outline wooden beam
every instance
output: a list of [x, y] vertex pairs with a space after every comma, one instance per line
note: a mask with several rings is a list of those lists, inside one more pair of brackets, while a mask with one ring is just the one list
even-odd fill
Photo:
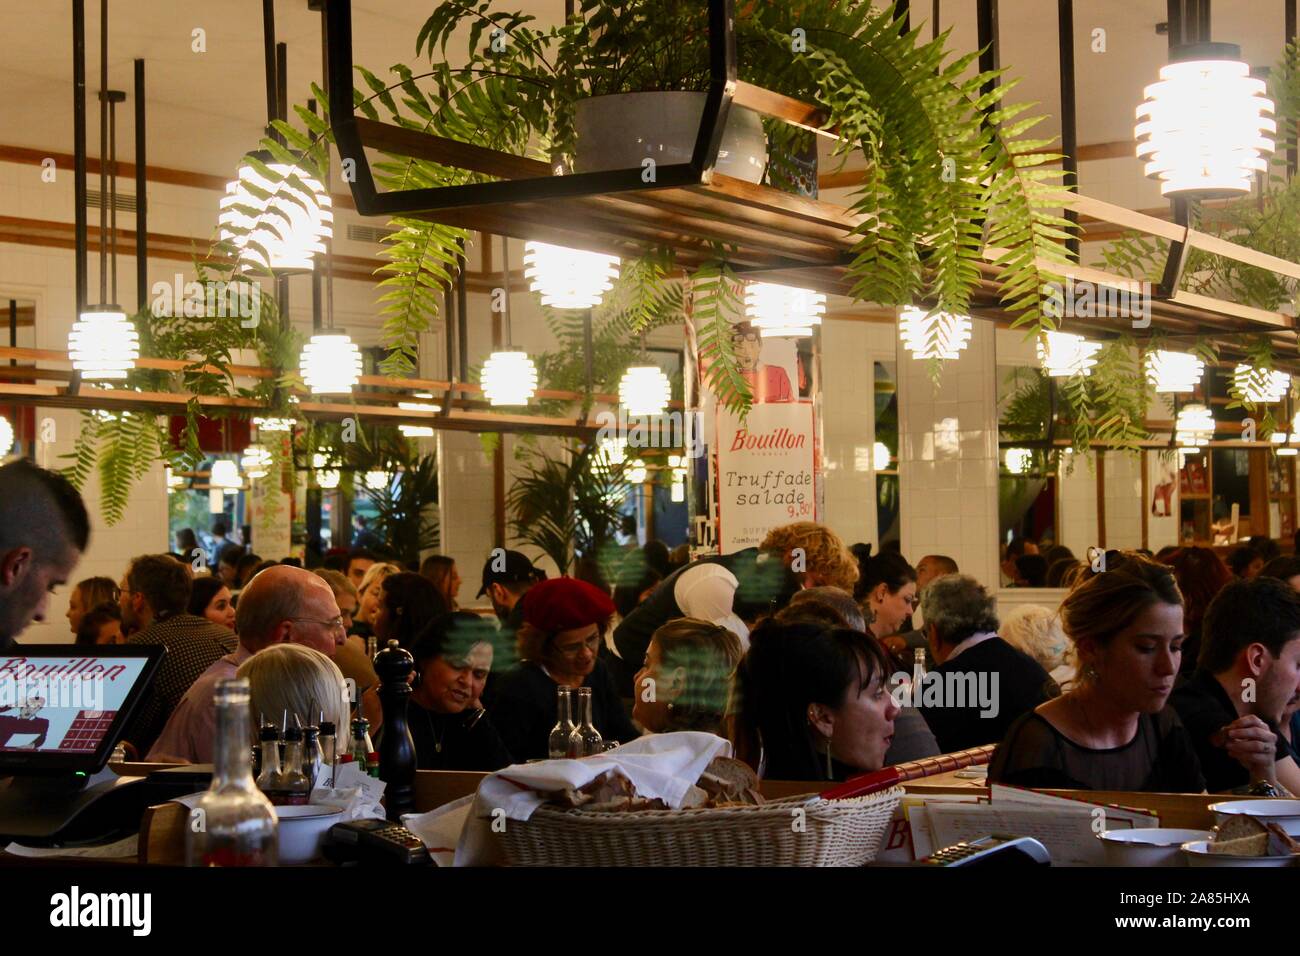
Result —
[[744, 81], [736, 81], [733, 93], [733, 104], [744, 107], [831, 139], [839, 139], [835, 131], [826, 128], [829, 118], [826, 111], [817, 106]]

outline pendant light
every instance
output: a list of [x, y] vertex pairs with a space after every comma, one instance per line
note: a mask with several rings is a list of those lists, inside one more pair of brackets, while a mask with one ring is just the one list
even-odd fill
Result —
[[1234, 370], [1233, 377], [1234, 388], [1244, 401], [1253, 404], [1273, 404], [1281, 402], [1290, 390], [1291, 376], [1283, 371], [1262, 369], [1246, 364], [1238, 364]]
[[1022, 448], [1008, 448], [1005, 453], [1004, 460], [1008, 472], [1014, 475], [1023, 475], [1028, 473], [1033, 459], [1033, 453], [1030, 449]]
[[672, 478], [670, 495], [673, 502], [685, 502], [686, 480], [688, 471], [685, 456], [679, 455], [669, 455], [668, 460]]
[[331, 469], [327, 467], [329, 463], [327, 457], [322, 453], [313, 453], [313, 468], [318, 486], [322, 489], [329, 490], [336, 489], [340, 482], [340, 472], [336, 469]]
[[[408, 438], [423, 437], [434, 437], [436, 430], [429, 426], [403, 424], [398, 425], [399, 432]], [[398, 408], [403, 410], [436, 413], [441, 410], [439, 405], [428, 402], [398, 402]], [[415, 398], [433, 398], [432, 393], [415, 393]]]
[[1274, 104], [1265, 94], [1265, 82], [1252, 77], [1237, 45], [1225, 43], [1197, 43], [1173, 50], [1174, 61], [1159, 70], [1160, 80], [1144, 89], [1145, 100], [1136, 108], [1137, 157], [1146, 161], [1145, 175], [1160, 181], [1162, 195], [1178, 197], [1221, 198], [1250, 193], [1253, 175], [1268, 168], [1265, 157], [1274, 151]]
[[258, 444], [250, 444], [244, 451], [240, 461], [240, 465], [245, 475], [251, 479], [258, 479], [264, 477], [268, 474], [272, 458], [270, 451], [265, 446]]
[[294, 419], [267, 417], [269, 418], [258, 417], [254, 417], [252, 421], [259, 431], [274, 432], [292, 432], [294, 424]]
[[804, 337], [812, 335], [813, 327], [821, 324], [826, 305], [827, 295], [809, 289], [762, 282], [751, 282], [746, 285], [745, 303], [747, 316], [752, 325], [760, 330], [762, 337]]
[[969, 317], [945, 313], [934, 313], [909, 305], [901, 310], [899, 321], [900, 333], [904, 347], [911, 352], [914, 359], [936, 359], [949, 360], [958, 358], [959, 352], [968, 345], [972, 334], [972, 322]]
[[302, 168], [275, 161], [267, 151], [257, 151], [250, 156], [275, 174], [279, 181], [269, 179], [246, 159], [239, 168], [236, 179], [229, 183], [220, 202], [219, 239], [229, 243], [246, 271], [268, 271], [278, 274], [312, 271], [315, 255], [325, 253], [325, 242], [331, 238], [333, 219], [331, 199], [321, 182]]
[[387, 472], [379, 470], [373, 470], [366, 473], [365, 478], [365, 485], [367, 489], [374, 491], [386, 489], [390, 486], [392, 478], [391, 474]]
[[620, 260], [616, 257], [529, 240], [525, 245], [525, 276], [529, 279], [531, 289], [540, 295], [542, 304], [556, 309], [579, 310], [594, 308], [600, 304], [605, 293], [611, 289], [619, 272]]
[[872, 452], [872, 462], [873, 470], [878, 471], [883, 471], [888, 470], [893, 457], [888, 446], [884, 442], [877, 441], [873, 443]]
[[[108, 304], [117, 300], [116, 245], [116, 175], [115, 108], [119, 98], [125, 100], [125, 95], [108, 89], [107, 66], [107, 0], [101, 1], [100, 125], [100, 228], [99, 253], [100, 304], [88, 306], [74, 323], [68, 339], [69, 359], [85, 381], [123, 380], [139, 358], [139, 335], [120, 305]], [[111, 280], [111, 299], [109, 281], [109, 245], [112, 249]], [[112, 172], [111, 187], [107, 179], [110, 167]], [[111, 226], [106, 219], [111, 210]]]
[[301, 377], [314, 394], [350, 393], [362, 374], [362, 357], [358, 347], [343, 330], [330, 328], [316, 332], [303, 350], [300, 362]]
[[1177, 416], [1175, 441], [1185, 453], [1199, 453], [1200, 448], [1206, 446], [1215, 433], [1216, 423], [1208, 407], [1202, 404], [1192, 404], [1183, 407]]
[[666, 412], [671, 395], [671, 384], [664, 372], [656, 365], [630, 366], [619, 381], [619, 402], [628, 415], [636, 417], [661, 415]]
[[1101, 349], [1101, 344], [1089, 342], [1079, 335], [1056, 331], [1048, 331], [1039, 339], [1037, 347], [1039, 360], [1045, 372], [1051, 377], [1065, 377], [1077, 375], [1090, 375], [1092, 367], [1096, 364], [1095, 353]]
[[636, 485], [644, 484], [647, 480], [648, 470], [645, 463], [642, 459], [635, 459], [629, 462], [624, 474], [625, 479], [629, 484]]
[[243, 485], [236, 462], [228, 459], [218, 459], [213, 462], [210, 472], [209, 485], [214, 488], [219, 488], [228, 493], [235, 493], [242, 489]]
[[593, 474], [599, 475], [623, 464], [626, 460], [627, 437], [601, 437], [596, 451], [591, 458], [590, 467]]
[[1147, 377], [1157, 393], [1186, 393], [1193, 392], [1202, 379], [1204, 371], [1204, 362], [1194, 354], [1162, 350], [1155, 350], [1148, 353], [1146, 359]]
[[[480, 375], [480, 385], [492, 406], [525, 406], [537, 390], [538, 376], [535, 364], [526, 352], [508, 347], [511, 340], [509, 271], [509, 239], [502, 236], [504, 286], [503, 305], [503, 326], [506, 348], [492, 353], [483, 365]], [[562, 248], [539, 243], [529, 243], [525, 248], [544, 247], [549, 251]], [[589, 306], [555, 306], [562, 308], [585, 308]], [[547, 295], [543, 293], [543, 303], [547, 305]]]
[[6, 456], [12, 451], [15, 440], [15, 433], [12, 425], [6, 416], [0, 415], [0, 457]]

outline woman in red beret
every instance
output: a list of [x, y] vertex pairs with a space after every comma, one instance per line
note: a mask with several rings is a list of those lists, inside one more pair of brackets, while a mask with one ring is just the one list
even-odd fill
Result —
[[557, 720], [557, 687], [591, 687], [593, 723], [606, 741], [626, 742], [640, 736], [625, 711], [609, 671], [599, 657], [607, 624], [616, 610], [609, 596], [590, 583], [562, 576], [536, 583], [522, 599], [524, 623], [517, 634], [521, 664], [502, 678], [491, 708], [491, 717], [516, 762], [548, 758], [548, 737]]

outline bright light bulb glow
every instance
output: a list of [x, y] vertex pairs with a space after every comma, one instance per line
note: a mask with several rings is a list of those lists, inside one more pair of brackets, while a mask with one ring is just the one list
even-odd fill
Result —
[[1275, 105], [1265, 94], [1265, 82], [1249, 76], [1249, 66], [1225, 52], [1224, 58], [1197, 59], [1168, 64], [1159, 70], [1160, 80], [1144, 89], [1145, 100], [1136, 108], [1137, 157], [1146, 161], [1144, 174], [1160, 181], [1163, 195], [1226, 196], [1249, 193], [1254, 172], [1266, 170], [1265, 156], [1273, 152], [1276, 123], [1271, 117]]
[[1020, 475], [1028, 473], [1034, 456], [1031, 450], [1022, 448], [1008, 448], [1004, 457], [1007, 469], [1011, 474]]
[[1095, 355], [1101, 348], [1100, 344], [1086, 341], [1083, 337], [1075, 334], [1056, 331], [1048, 331], [1040, 338], [1037, 346], [1039, 359], [1045, 372], [1051, 377], [1065, 377], [1082, 374], [1086, 376], [1091, 374], [1091, 369], [1096, 363]]
[[965, 316], [942, 313], [931, 313], [916, 307], [908, 306], [901, 310], [899, 320], [900, 335], [905, 348], [911, 352], [914, 359], [956, 359], [961, 351], [968, 345], [972, 334], [972, 320]]
[[[325, 251], [324, 242], [332, 236], [332, 200], [320, 182], [301, 169], [277, 162], [266, 162], [267, 167], [287, 181], [274, 184], [249, 164], [241, 164], [237, 179], [227, 185], [226, 194], [220, 201], [219, 238], [232, 244], [243, 262], [264, 269], [286, 272], [312, 270], [314, 256]], [[267, 200], [254, 195], [253, 188], [273, 194]], [[250, 230], [240, 235], [236, 230]]]
[[292, 432], [295, 420], [286, 418], [270, 418], [254, 417], [252, 420], [253, 424], [261, 431], [274, 432]]
[[1204, 362], [1196, 356], [1188, 353], [1160, 350], [1149, 352], [1146, 359], [1148, 380], [1157, 393], [1185, 393], [1192, 392], [1202, 379], [1204, 371]]
[[165, 473], [166, 483], [169, 491], [184, 486], [186, 482], [185, 478], [176, 475], [171, 467], [165, 467]]
[[400, 433], [408, 438], [430, 437], [434, 437], [435, 433], [435, 429], [429, 426], [420, 426], [404, 424], [399, 424], [398, 428]]
[[662, 415], [667, 409], [671, 394], [671, 386], [667, 377], [657, 365], [629, 367], [620, 380], [619, 389], [619, 404], [632, 416], [653, 416]]
[[362, 360], [360, 351], [347, 334], [337, 330], [316, 333], [303, 349], [300, 365], [302, 379], [314, 394], [350, 393], [360, 377], [362, 370]]
[[366, 473], [365, 478], [366, 487], [371, 490], [380, 490], [388, 488], [391, 482], [391, 476], [388, 472], [380, 471], [371, 471]]
[[233, 460], [223, 459], [214, 460], [211, 470], [209, 480], [210, 486], [231, 490], [238, 490], [243, 486], [237, 463]]
[[1241, 363], [1234, 370], [1233, 379], [1235, 388], [1244, 401], [1254, 404], [1274, 404], [1282, 401], [1290, 389], [1291, 377], [1287, 372], [1261, 369]]
[[644, 484], [647, 479], [648, 471], [644, 461], [640, 459], [634, 459], [630, 463], [625, 472], [625, 477], [628, 483], [635, 485]]
[[590, 466], [592, 473], [597, 475], [621, 465], [626, 461], [627, 438], [623, 437], [601, 438], [597, 450], [592, 457]]
[[533, 291], [539, 294], [543, 305], [558, 309], [582, 310], [597, 307], [618, 276], [620, 260], [616, 257], [529, 240], [525, 245], [525, 274]]
[[340, 472], [336, 470], [326, 468], [329, 463], [325, 455], [321, 453], [313, 453], [313, 469], [315, 470], [316, 480], [320, 488], [328, 490], [337, 488], [340, 482]]
[[139, 339], [138, 332], [122, 310], [114, 306], [96, 306], [82, 313], [70, 332], [68, 342], [69, 357], [75, 369], [80, 370], [84, 380], [117, 380], [124, 379], [139, 357]]
[[1216, 423], [1206, 405], [1194, 404], [1186, 406], [1179, 412], [1176, 423], [1176, 443], [1185, 451], [1194, 452], [1200, 447], [1206, 446], [1215, 433]]
[[481, 385], [492, 406], [517, 406], [526, 405], [537, 389], [538, 379], [536, 367], [531, 358], [524, 351], [502, 351], [492, 353], [481, 369]]
[[0, 457], [4, 456], [9, 454], [13, 447], [15, 439], [14, 429], [6, 416], [0, 415]]
[[889, 447], [882, 442], [878, 441], [874, 443], [872, 457], [874, 471], [883, 471], [889, 468], [892, 456]]
[[265, 447], [259, 444], [253, 444], [244, 449], [240, 464], [245, 475], [251, 479], [265, 478], [272, 460], [271, 452]]
[[827, 296], [814, 290], [771, 283], [747, 282], [745, 300], [747, 317], [755, 328], [759, 329], [763, 337], [798, 337], [811, 335], [814, 327], [821, 324], [826, 305]]

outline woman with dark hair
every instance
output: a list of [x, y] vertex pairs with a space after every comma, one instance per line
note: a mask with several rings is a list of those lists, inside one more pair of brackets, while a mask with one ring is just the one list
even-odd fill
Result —
[[187, 613], [205, 618], [230, 630], [234, 631], [236, 615], [231, 592], [220, 578], [215, 576], [196, 577], [193, 584]]
[[841, 780], [857, 774], [880, 769], [894, 733], [894, 720], [900, 710], [887, 686], [890, 667], [887, 656], [875, 641], [859, 632], [844, 628], [830, 629], [814, 624], [765, 622], [751, 636], [751, 647], [736, 672], [733, 710], [736, 716], [733, 738], [738, 756], [751, 764], [764, 778], [790, 780]]
[[455, 559], [442, 555], [432, 555], [425, 559], [420, 568], [420, 574], [432, 582], [452, 610], [458, 608], [457, 597], [462, 580], [456, 568]]
[[432, 620], [416, 637], [412, 651], [417, 666], [407, 716], [419, 770], [495, 771], [513, 762], [510, 754], [487, 713], [475, 705], [475, 687], [485, 681], [487, 668], [482, 668], [474, 648], [491, 642], [497, 631], [495, 625], [471, 612], [454, 612]]
[[449, 612], [445, 600], [429, 580], [416, 573], [401, 572], [382, 578], [381, 593], [371, 623], [381, 650], [391, 638], [397, 640], [404, 649], [411, 650], [416, 638], [429, 622]]
[[868, 633], [881, 640], [901, 632], [918, 604], [916, 571], [900, 553], [883, 552], [867, 558], [860, 563], [860, 577], [854, 588], [854, 596], [868, 613]]
[[1204, 547], [1184, 547], [1171, 554], [1165, 562], [1172, 570], [1183, 600], [1185, 639], [1182, 646], [1180, 678], [1189, 677], [1196, 669], [1201, 643], [1202, 622], [1207, 608], [1219, 591], [1234, 579], [1233, 574], [1215, 551]]
[[106, 602], [91, 610], [83, 616], [76, 636], [75, 645], [82, 646], [109, 645], [126, 643], [122, 630], [122, 615], [117, 603]]
[[742, 656], [739, 638], [727, 628], [699, 619], [679, 618], [663, 625], [654, 632], [642, 668], [634, 678], [634, 719], [652, 733], [692, 730], [721, 735], [733, 674]]
[[1183, 600], [1171, 569], [1129, 551], [1121, 562], [1107, 562], [1107, 570], [1082, 582], [1067, 597], [1060, 607], [1062, 627], [1074, 646], [1079, 672], [1070, 690], [1024, 714], [1013, 723], [993, 756], [988, 781], [1029, 787], [1117, 791], [1204, 792], [1205, 780], [1190, 737], [1168, 701], [1177, 674], [1183, 642]]

